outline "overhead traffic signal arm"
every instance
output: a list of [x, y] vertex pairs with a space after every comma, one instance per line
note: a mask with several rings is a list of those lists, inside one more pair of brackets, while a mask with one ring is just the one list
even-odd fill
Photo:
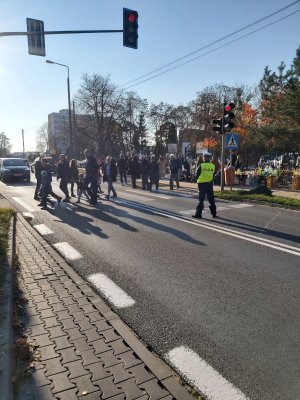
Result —
[[123, 46], [132, 48], [137, 49], [138, 47], [138, 12], [134, 10], [123, 8]]

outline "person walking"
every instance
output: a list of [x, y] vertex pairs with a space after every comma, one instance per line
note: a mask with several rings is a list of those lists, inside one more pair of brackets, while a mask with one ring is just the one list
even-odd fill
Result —
[[131, 159], [129, 163], [128, 174], [130, 174], [131, 175], [132, 185], [133, 188], [137, 188], [136, 181], [136, 179], [140, 178], [140, 165], [137, 157], [133, 154]]
[[128, 167], [128, 163], [126, 158], [124, 156], [122, 152], [120, 155], [120, 158], [117, 163], [117, 168], [119, 172], [120, 176], [120, 180], [123, 187], [124, 185], [124, 181], [126, 185], [127, 183], [127, 175], [126, 175]]
[[41, 157], [39, 157], [39, 158], [35, 163], [35, 173], [36, 181], [37, 181], [34, 195], [34, 199], [38, 201], [40, 200], [39, 195], [38, 195], [42, 182], [42, 176], [41, 174], [42, 170], [42, 166]]
[[158, 191], [160, 172], [160, 170], [158, 162], [156, 159], [155, 155], [152, 155], [151, 157], [151, 161], [149, 167], [149, 176], [150, 180], [149, 185], [149, 190], [152, 191], [152, 185], [155, 184], [156, 188]]
[[37, 205], [42, 206], [42, 209], [47, 209], [47, 203], [51, 204], [52, 208], [54, 206], [52, 202], [48, 197], [50, 195], [56, 199], [59, 205], [61, 201], [61, 197], [55, 194], [52, 189], [52, 184], [51, 186], [52, 179], [51, 168], [49, 164], [47, 164], [46, 160], [42, 159], [41, 162], [41, 181], [40, 194], [41, 202]]
[[213, 186], [213, 182], [214, 176], [216, 169], [215, 165], [211, 161], [211, 154], [207, 152], [204, 155], [204, 162], [199, 165], [196, 175], [196, 179], [198, 186], [199, 202], [196, 208], [196, 213], [191, 217], [195, 218], [202, 219], [202, 211], [204, 207], [204, 201], [206, 194], [210, 205], [209, 207], [212, 215], [215, 219], [217, 216], [217, 212], [214, 197]]
[[173, 190], [174, 179], [176, 181], [177, 189], [179, 188], [179, 174], [178, 176], [179, 168], [179, 164], [174, 154], [171, 154], [170, 157], [170, 161], [169, 165], [170, 171], [170, 180], [169, 182], [170, 190]]
[[109, 156], [106, 157], [106, 162], [104, 166], [103, 173], [103, 182], [107, 182], [108, 184], [108, 193], [106, 197], [109, 201], [111, 191], [113, 194], [113, 198], [117, 197], [117, 194], [113, 184], [117, 179], [117, 169], [116, 165], [113, 161], [112, 163], [112, 158]]
[[60, 178], [60, 182], [59, 187], [64, 194], [65, 194], [65, 198], [64, 201], [69, 202], [71, 198], [69, 195], [68, 188], [67, 186], [70, 179], [70, 168], [65, 155], [61, 154], [59, 158], [59, 161], [57, 171], [57, 180], [59, 180]]
[[80, 173], [77, 185], [78, 189], [78, 198], [76, 202], [76, 203], [80, 203], [82, 195], [84, 195], [89, 202], [90, 200], [90, 198], [85, 188], [84, 179], [84, 175]]
[[148, 176], [149, 178], [149, 170], [150, 164], [149, 162], [144, 155], [141, 156], [140, 167], [142, 179], [142, 190], [144, 190], [148, 189], [149, 185]]
[[71, 191], [71, 197], [76, 197], [76, 195], [74, 193], [74, 188], [75, 182], [77, 187], [77, 191], [78, 193], [78, 189], [79, 171], [77, 165], [77, 161], [74, 159], [73, 158], [70, 162], [70, 173]]
[[[165, 156], [161, 155], [160, 155], [158, 160], [159, 170], [159, 178], [164, 178], [166, 173], [166, 160]], [[152, 157], [151, 158], [152, 160]]]
[[86, 172], [84, 180], [84, 185], [87, 192], [90, 197], [90, 204], [96, 206], [97, 204], [97, 190], [98, 192], [97, 183], [97, 178], [99, 167], [96, 157], [93, 156], [91, 151], [87, 148], [84, 152], [84, 154], [86, 158]]

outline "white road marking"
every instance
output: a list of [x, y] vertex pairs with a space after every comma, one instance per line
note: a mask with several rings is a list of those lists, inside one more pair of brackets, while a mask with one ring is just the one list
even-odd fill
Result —
[[26, 201], [23, 199], [19, 197], [12, 197], [13, 200], [17, 202], [28, 211], [30, 212], [37, 211], [37, 208], [35, 208]]
[[283, 243], [277, 242], [257, 236], [252, 235], [245, 233], [241, 231], [231, 229], [212, 223], [206, 222], [202, 220], [195, 221], [187, 219], [182, 219], [183, 217], [177, 216], [174, 214], [168, 213], [164, 211], [160, 211], [156, 209], [146, 205], [136, 204], [131, 204], [128, 202], [129, 205], [133, 206], [138, 209], [147, 210], [145, 211], [151, 212], [156, 215], [160, 215], [166, 217], [193, 225], [203, 227], [207, 229], [231, 236], [241, 240], [244, 240], [271, 248], [291, 254], [295, 255], [300, 256], [300, 248], [295, 247], [287, 245]]
[[110, 279], [104, 274], [98, 273], [97, 274], [93, 274], [88, 277], [88, 281], [92, 283], [105, 297], [108, 301], [112, 303], [115, 307], [120, 308], [125, 308], [133, 306], [135, 304], [135, 300], [133, 299]]
[[26, 220], [26, 218], [34, 219], [35, 218], [33, 214], [29, 212], [23, 212], [22, 214]]
[[42, 235], [46, 235], [53, 234], [54, 232], [44, 224], [37, 224], [39, 225], [34, 225], [34, 228]]
[[182, 374], [206, 396], [210, 400], [245, 400], [249, 399], [238, 389], [236, 388], [202, 359], [193, 351], [185, 346], [181, 346], [174, 349], [167, 353], [166, 357], [176, 370], [177, 369]]
[[[189, 210], [178, 211], [181, 213], [179, 214], [190, 215], [191, 215], [195, 213], [196, 208], [193, 209]], [[201, 212], [205, 213], [208, 211], [204, 210]]]
[[52, 245], [58, 250], [59, 254], [60, 253], [66, 258], [70, 260], [74, 260], [81, 259], [82, 257], [82, 256], [79, 252], [66, 242], [59, 242], [61, 243], [56, 243]]
[[237, 204], [229, 205], [230, 208], [240, 208], [253, 207], [254, 205], [255, 204], [243, 203], [239, 203], [241, 204]]
[[130, 192], [135, 193], [138, 197], [139, 195], [144, 196], [150, 196], [165, 199], [170, 199], [170, 197], [164, 196], [159, 194], [154, 191], [152, 193], [145, 190], [141, 190], [139, 193], [137, 188], [137, 190], [126, 189], [126, 192]]

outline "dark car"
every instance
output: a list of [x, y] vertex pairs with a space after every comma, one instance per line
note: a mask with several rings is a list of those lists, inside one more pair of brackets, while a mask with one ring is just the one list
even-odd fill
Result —
[[29, 168], [24, 160], [20, 158], [3, 158], [1, 159], [0, 160], [0, 179], [4, 182], [6, 182], [15, 179], [25, 180], [30, 183], [30, 168]]
[[[56, 166], [55, 162], [52, 157], [50, 157], [44, 156], [46, 157], [42, 157], [42, 159], [46, 160], [47, 164], [51, 165], [50, 166], [50, 169], [51, 173], [57, 173], [57, 164]], [[31, 165], [31, 172], [34, 173], [35, 173], [35, 164], [40, 158], [41, 157], [37, 157], [33, 162]]]

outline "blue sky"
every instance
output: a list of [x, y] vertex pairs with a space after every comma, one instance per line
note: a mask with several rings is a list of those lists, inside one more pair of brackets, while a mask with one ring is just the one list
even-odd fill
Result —
[[[289, 4], [292, 0], [158, 0], [80, 0], [0, 0], [0, 10], [1, 32], [26, 31], [26, 17], [44, 20], [45, 30], [122, 29], [123, 6], [139, 11], [139, 47], [137, 51], [122, 46], [122, 33], [78, 35], [46, 35], [46, 57], [28, 55], [27, 37], [0, 37], [0, 132], [5, 132], [13, 146], [13, 151], [22, 151], [21, 129], [25, 131], [25, 150], [35, 150], [36, 131], [47, 119], [48, 114], [67, 107], [67, 68], [45, 63], [46, 58], [70, 66], [71, 97], [79, 87], [81, 78], [84, 73], [110, 74], [112, 82], [121, 85], [204, 46]], [[175, 105], [184, 104], [195, 98], [196, 92], [207, 86], [222, 82], [228, 85], [242, 82], [250, 85], [258, 83], [267, 64], [274, 70], [283, 60], [289, 67], [300, 43], [300, 12], [289, 18], [170, 72], [131, 88], [150, 103], [164, 101]], [[244, 32], [248, 32], [299, 9], [300, 2], [280, 14]], [[243, 33], [232, 38], [240, 37]]]

